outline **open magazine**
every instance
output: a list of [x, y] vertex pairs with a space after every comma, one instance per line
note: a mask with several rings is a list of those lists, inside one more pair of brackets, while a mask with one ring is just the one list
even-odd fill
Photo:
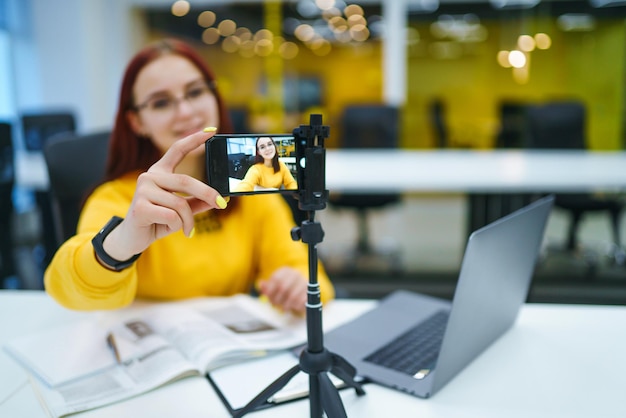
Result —
[[224, 298], [203, 298], [126, 310], [115, 313], [115, 320], [86, 320], [11, 341], [3, 348], [31, 373], [33, 386], [51, 417], [58, 417], [103, 406], [135, 396], [184, 377], [203, 375], [220, 367], [302, 344], [306, 341], [306, 326], [304, 318], [280, 313], [268, 304], [246, 295]]

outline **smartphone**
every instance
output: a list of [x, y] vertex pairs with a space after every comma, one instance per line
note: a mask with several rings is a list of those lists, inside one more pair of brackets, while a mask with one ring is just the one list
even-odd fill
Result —
[[293, 134], [218, 134], [206, 141], [206, 167], [208, 184], [224, 196], [275, 193], [298, 192], [298, 169], [295, 138]]

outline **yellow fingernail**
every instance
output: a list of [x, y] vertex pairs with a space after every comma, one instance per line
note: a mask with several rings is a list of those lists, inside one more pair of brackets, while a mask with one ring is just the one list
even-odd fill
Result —
[[195, 234], [195, 226], [190, 232], [188, 236], [188, 238], [192, 238]]
[[227, 207], [227, 203], [225, 199], [221, 196], [218, 195], [216, 199], [216, 202], [217, 206], [221, 209], [223, 209]]
[[215, 127], [205, 127], [203, 130], [203, 132], [214, 132], [218, 129]]
[[224, 196], [224, 200], [228, 203], [230, 200], [230, 196], [226, 196], [225, 198]]

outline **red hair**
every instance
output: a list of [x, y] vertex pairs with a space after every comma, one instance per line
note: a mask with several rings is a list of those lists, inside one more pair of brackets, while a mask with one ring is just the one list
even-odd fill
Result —
[[165, 39], [146, 46], [133, 57], [126, 68], [121, 87], [117, 112], [109, 146], [108, 158], [106, 166], [105, 181], [113, 180], [129, 172], [136, 171], [145, 171], [160, 158], [161, 154], [151, 141], [145, 139], [135, 133], [130, 125], [127, 115], [128, 111], [134, 111], [135, 104], [133, 96], [133, 89], [138, 75], [143, 68], [151, 62], [164, 55], [175, 54], [187, 59], [198, 68], [217, 101], [219, 113], [219, 121], [218, 132], [223, 133], [232, 133], [232, 124], [223, 100], [216, 86], [214, 74], [198, 53], [188, 44], [182, 41], [174, 39]]
[[263, 156], [259, 154], [259, 147], [258, 142], [263, 138], [269, 138], [272, 143], [274, 147], [275, 151], [274, 155], [272, 159], [272, 166], [274, 170], [274, 174], [280, 171], [280, 168], [278, 154], [278, 150], [275, 141], [270, 137], [265, 137], [261, 136], [263, 137], [258, 137], [255, 144], [256, 152], [254, 163], [264, 163], [265, 160]]

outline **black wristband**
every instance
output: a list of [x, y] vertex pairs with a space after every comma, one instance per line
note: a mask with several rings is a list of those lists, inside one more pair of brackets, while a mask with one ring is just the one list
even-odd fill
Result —
[[114, 215], [92, 240], [92, 244], [96, 255], [109, 269], [116, 271], [120, 271], [132, 265], [139, 257], [141, 253], [133, 256], [129, 259], [124, 261], [120, 261], [113, 258], [107, 254], [103, 247], [103, 242], [107, 235], [124, 220], [122, 218]]

